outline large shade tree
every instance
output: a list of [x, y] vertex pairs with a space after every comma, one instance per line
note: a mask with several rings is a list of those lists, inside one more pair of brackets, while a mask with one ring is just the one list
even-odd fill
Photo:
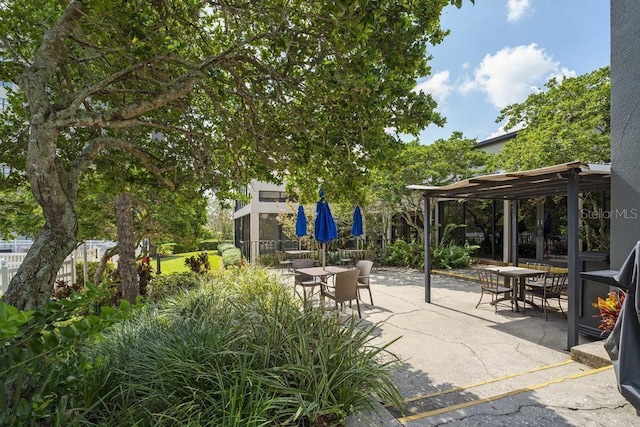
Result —
[[507, 106], [502, 111], [496, 121], [507, 120], [505, 130], [520, 128], [515, 139], [509, 141], [495, 159], [495, 167], [507, 171], [531, 169], [572, 161], [595, 162], [610, 162], [610, 71], [608, 66], [579, 76], [561, 79], [552, 78], [545, 85], [545, 90], [531, 94], [524, 102]]
[[[611, 151], [610, 144], [610, 68], [606, 66], [580, 76], [561, 79], [553, 78], [546, 83], [545, 90], [530, 95], [524, 102], [508, 106], [503, 109], [497, 121], [507, 119], [506, 130], [520, 128], [515, 139], [508, 141], [503, 150], [494, 158], [494, 168], [509, 171], [537, 168], [566, 162], [577, 161], [592, 163], [610, 162]], [[580, 230], [581, 237], [589, 250], [608, 250], [607, 223], [603, 217], [592, 219], [582, 218]], [[587, 193], [582, 195], [584, 205], [589, 206], [595, 213], [600, 209], [605, 209], [606, 202], [600, 199], [600, 195]]]
[[[1, 160], [23, 170], [38, 204], [42, 207], [45, 223], [4, 297], [7, 301], [21, 308], [40, 306], [49, 298], [56, 271], [77, 241], [77, 191], [83, 175], [104, 152], [123, 151], [149, 170], [166, 188], [178, 188], [185, 173], [220, 192], [231, 190], [253, 178], [278, 181], [289, 173], [302, 190], [315, 187], [320, 176], [328, 187], [353, 186], [366, 166], [385, 160], [402, 142], [384, 131], [390, 127], [413, 135], [437, 118], [431, 96], [411, 92], [417, 78], [428, 74], [426, 45], [439, 43], [446, 34], [438, 25], [442, 8], [450, 3], [459, 6], [462, 0], [364, 1], [310, 2], [306, 0], [229, 1], [183, 0], [132, 1], [118, 0], [6, 0], [0, 10], [1, 80], [15, 82], [19, 89], [10, 106], [24, 120], [22, 129], [18, 120], [12, 137], [1, 141], [0, 153], [10, 151], [15, 155]], [[160, 136], [140, 138], [145, 133]]]
[[376, 220], [372, 220], [383, 234], [391, 227], [393, 216], [399, 213], [407, 225], [411, 227], [422, 240], [423, 234], [423, 195], [405, 187], [410, 184], [435, 185], [443, 185], [469, 178], [481, 172], [489, 157], [484, 151], [476, 149], [477, 139], [466, 138], [461, 132], [454, 132], [449, 138], [436, 140], [433, 144], [425, 145], [415, 142], [408, 143], [395, 159], [393, 168], [378, 168], [372, 171], [370, 211], [378, 214]]

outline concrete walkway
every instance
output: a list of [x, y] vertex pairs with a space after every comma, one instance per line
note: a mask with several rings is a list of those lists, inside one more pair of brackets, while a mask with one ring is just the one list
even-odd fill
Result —
[[[387, 343], [399, 338], [389, 349], [402, 360], [393, 374], [407, 404], [402, 413], [381, 407], [377, 414], [359, 414], [349, 420], [348, 426], [428, 426], [441, 425], [464, 426], [513, 426], [524, 425], [547, 426], [638, 426], [640, 422], [635, 410], [618, 392], [614, 373], [609, 364], [601, 341], [592, 342], [581, 335], [581, 345], [573, 349], [587, 357], [576, 361], [567, 350], [567, 321], [560, 312], [550, 312], [546, 322], [542, 312], [528, 307], [525, 312], [512, 312], [509, 304], [499, 305], [497, 315], [492, 305], [485, 303], [475, 308], [480, 296], [479, 285], [473, 281], [438, 275], [432, 276], [432, 304], [424, 303], [424, 272], [390, 268], [373, 272], [371, 284], [374, 305], [361, 303], [363, 325], [378, 325], [375, 344]], [[361, 298], [368, 301], [366, 290]]]

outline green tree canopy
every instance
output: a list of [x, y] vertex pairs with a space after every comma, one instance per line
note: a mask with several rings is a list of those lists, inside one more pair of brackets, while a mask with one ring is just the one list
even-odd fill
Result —
[[174, 191], [185, 182], [199, 181], [203, 188], [215, 189], [221, 198], [254, 178], [275, 182], [290, 177], [302, 194], [311, 194], [321, 179], [332, 195], [362, 183], [363, 171], [388, 160], [401, 145], [400, 139], [385, 132], [387, 128], [413, 135], [431, 123], [441, 121], [431, 96], [412, 91], [417, 78], [428, 74], [427, 46], [439, 43], [447, 33], [438, 26], [441, 9], [450, 3], [459, 6], [463, 0], [404, 0], [315, 2], [290, 0], [212, 2], [197, 0], [126, 1], [122, 0], [6, 0], [0, 10], [0, 80], [15, 82], [20, 90], [10, 100], [11, 113], [17, 115], [0, 140], [1, 161], [21, 172], [18, 176], [27, 178], [37, 203], [42, 207], [45, 223], [24, 263], [10, 284], [4, 299], [20, 307], [41, 306], [49, 297], [55, 274], [67, 254], [76, 246], [78, 229], [77, 198], [82, 176], [102, 156], [116, 150], [127, 154], [138, 166], [150, 171], [161, 184]]
[[500, 153], [496, 156], [494, 166], [499, 169], [510, 171], [536, 168], [573, 161], [579, 161], [596, 163], [610, 161], [610, 85], [609, 68], [608, 66], [580, 76], [561, 79], [553, 78], [545, 84], [546, 90], [532, 94], [523, 103], [515, 104], [505, 107], [496, 121], [507, 119], [505, 130], [519, 128], [516, 138], [508, 142]]
[[396, 213], [401, 213], [408, 224], [416, 229], [418, 235], [422, 235], [423, 207], [423, 201], [422, 194], [413, 190], [409, 190], [405, 187], [412, 184], [433, 185], [444, 185], [466, 179], [483, 172], [489, 157], [484, 151], [475, 148], [477, 144], [476, 139], [467, 138], [460, 132], [455, 132], [447, 139], [440, 139], [429, 145], [422, 145], [417, 142], [408, 143], [396, 158], [392, 167], [378, 168], [372, 172], [371, 200], [372, 210], [382, 213], [378, 220], [381, 231], [386, 230], [390, 225], [390, 217]]

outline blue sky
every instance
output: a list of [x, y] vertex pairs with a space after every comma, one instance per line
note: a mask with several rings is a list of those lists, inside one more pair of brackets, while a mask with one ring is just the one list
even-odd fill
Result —
[[501, 108], [513, 103], [524, 101], [529, 94], [544, 88], [544, 83], [552, 76], [577, 76], [610, 64], [610, 0], [476, 0], [475, 5], [465, 0], [462, 8], [446, 7], [441, 18], [442, 27], [451, 31], [441, 44], [431, 48], [431, 75], [418, 81], [416, 88], [432, 94], [438, 103], [438, 111], [448, 119], [443, 129], [433, 125], [420, 132], [420, 142], [428, 145], [439, 138], [447, 138], [455, 131], [462, 131], [465, 137], [483, 140], [503, 133], [502, 124], [495, 122]]

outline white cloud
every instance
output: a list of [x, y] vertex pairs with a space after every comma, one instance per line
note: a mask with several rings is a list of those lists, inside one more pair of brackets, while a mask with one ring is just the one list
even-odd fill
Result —
[[499, 129], [491, 133], [486, 139], [490, 139], [496, 137], [506, 134], [507, 132], [504, 128], [504, 126], [500, 126]]
[[453, 89], [453, 88], [449, 80], [450, 78], [450, 72], [447, 70], [440, 72], [435, 74], [430, 78], [419, 84], [412, 90], [418, 93], [423, 92], [431, 95], [439, 102], [443, 102]]
[[508, 131], [505, 129], [506, 125], [506, 123], [502, 124], [504, 125], [499, 126], [498, 130], [494, 131], [485, 139], [489, 139], [506, 134], [510, 132], [516, 131], [520, 130], [524, 128], [524, 124], [522, 123], [517, 124], [512, 128]]
[[507, 8], [508, 12], [507, 16], [508, 22], [513, 22], [517, 21], [523, 17], [529, 8], [530, 4], [529, 0], [507, 0]]
[[474, 71], [474, 79], [463, 82], [459, 89], [463, 93], [476, 89], [483, 91], [487, 96], [490, 102], [498, 108], [502, 108], [513, 103], [521, 102], [531, 93], [539, 90], [551, 76], [575, 75], [575, 73], [563, 67], [542, 49], [535, 44], [504, 48], [492, 55], [486, 55]]

